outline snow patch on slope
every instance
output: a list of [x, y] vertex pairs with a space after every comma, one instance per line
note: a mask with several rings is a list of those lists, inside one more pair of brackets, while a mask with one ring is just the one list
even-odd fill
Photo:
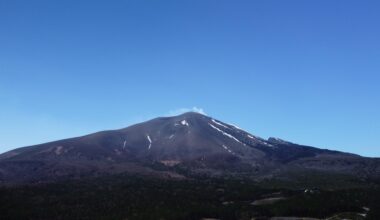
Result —
[[251, 135], [247, 135], [248, 137], [255, 140], [257, 138]]
[[[237, 126], [231, 124], [227, 124], [235, 128], [236, 129], [238, 129], [238, 133], [243, 132], [247, 134], [247, 137], [255, 141], [256, 142], [260, 142], [258, 143], [263, 144], [269, 146], [273, 146], [273, 145], [266, 143], [264, 139], [261, 138], [250, 134], [244, 130], [243, 130]], [[231, 128], [213, 119], [211, 121], [214, 123], [227, 129], [230, 129], [231, 131]]]
[[241, 128], [233, 124], [227, 123], [229, 125], [239, 130], [246, 132], [247, 131], [245, 131]]
[[147, 138], [149, 142], [149, 146], [148, 149], [150, 149], [152, 144], [152, 141], [149, 135], [147, 135]]
[[225, 125], [223, 124], [216, 121], [217, 120], [212, 119], [212, 122], [216, 124], [225, 128], [230, 129]]
[[210, 126], [214, 129], [220, 132], [224, 135], [232, 139], [241, 144], [246, 145], [243, 143], [235, 137], [232, 135], [223, 131], [215, 126], [209, 123]]
[[189, 126], [189, 124], [186, 120], [182, 120], [181, 123], [181, 124], [185, 126]]
[[236, 154], [225, 145], [222, 145], [223, 148], [230, 153], [234, 155]]
[[273, 145], [269, 144], [263, 139], [259, 137], [258, 137], [248, 134], [247, 137], [255, 141], [256, 142], [260, 142], [258, 143], [263, 144], [270, 147], [273, 147]]
[[56, 147], [55, 151], [54, 151], [56, 155], [58, 155], [62, 154], [63, 150], [63, 147], [61, 146], [57, 146], [59, 147]]

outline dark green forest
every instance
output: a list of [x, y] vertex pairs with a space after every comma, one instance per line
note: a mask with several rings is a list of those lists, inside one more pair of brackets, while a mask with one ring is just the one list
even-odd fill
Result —
[[[211, 218], [232, 220], [237, 219], [265, 219], [275, 216], [291, 216], [325, 218], [342, 213], [366, 213], [366, 219], [380, 220], [380, 190], [377, 186], [367, 187], [329, 190], [315, 189], [306, 193], [305, 189], [284, 187], [280, 184], [272, 183], [256, 183], [249, 180], [219, 179], [174, 180], [122, 175], [92, 179], [73, 180], [59, 183], [41, 184], [30, 186], [6, 187], [0, 188], [0, 207], [1, 219], [119, 219], [194, 219]], [[252, 201], [279, 196], [284, 199], [273, 203], [253, 206]]]

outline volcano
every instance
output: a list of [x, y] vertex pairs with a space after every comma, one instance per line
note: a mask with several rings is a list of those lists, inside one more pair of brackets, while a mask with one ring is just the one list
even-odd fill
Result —
[[126, 173], [151, 176], [159, 178], [187, 178], [199, 175], [214, 176], [229, 176], [242, 177], [260, 180], [271, 178], [293, 178], [289, 173], [303, 174], [316, 172], [337, 175], [345, 175], [364, 180], [380, 177], [380, 160], [376, 158], [368, 158], [353, 154], [306, 146], [293, 143], [277, 138], [264, 139], [249, 133], [238, 127], [199, 113], [190, 112], [178, 116], [170, 117], [161, 117], [118, 130], [104, 131], [80, 137], [71, 138], [38, 145], [19, 148], [0, 155], [0, 184], [19, 184], [49, 182], [122, 173]]

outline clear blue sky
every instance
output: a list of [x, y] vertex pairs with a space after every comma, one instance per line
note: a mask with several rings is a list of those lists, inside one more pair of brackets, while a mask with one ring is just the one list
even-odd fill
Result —
[[322, 0], [262, 0], [258, 1], [188, 0], [139, 0], [103, 1], [1, 0], [0, 5], [0, 152], [18, 147], [81, 135], [101, 130], [125, 127], [133, 123], [195, 106], [202, 108], [207, 114], [224, 121], [236, 124], [252, 133], [265, 138], [273, 136], [303, 144], [380, 157], [380, 1]]

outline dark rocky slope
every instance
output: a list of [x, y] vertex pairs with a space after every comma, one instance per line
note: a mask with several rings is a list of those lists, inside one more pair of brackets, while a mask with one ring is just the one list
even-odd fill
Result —
[[352, 154], [299, 145], [274, 138], [264, 139], [253, 135], [237, 127], [201, 114], [191, 112], [173, 117], [162, 117], [128, 127], [124, 129], [100, 132], [84, 136], [16, 149], [0, 155], [0, 180], [3, 184], [26, 183], [32, 183], [95, 176], [99, 176], [126, 172], [162, 178], [186, 178], [190, 175], [231, 176], [246, 177], [258, 180], [275, 177], [288, 179], [292, 178], [288, 173], [318, 172], [352, 176], [361, 180], [376, 179], [380, 176], [380, 164], [379, 159], [367, 158]]

